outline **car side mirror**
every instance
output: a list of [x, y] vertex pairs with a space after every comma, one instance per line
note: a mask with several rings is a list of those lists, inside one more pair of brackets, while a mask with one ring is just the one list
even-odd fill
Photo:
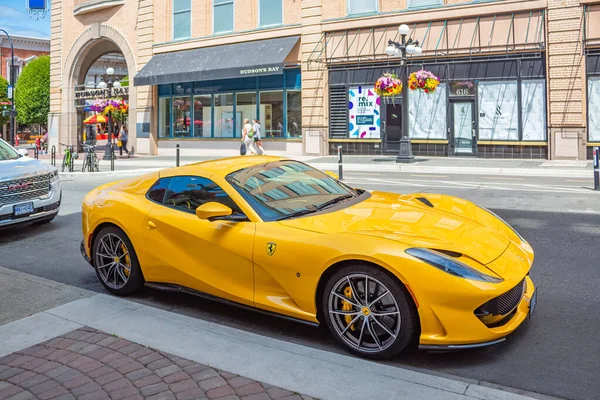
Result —
[[27, 149], [17, 149], [18, 153], [22, 156], [28, 156], [29, 153]]
[[335, 173], [331, 171], [325, 171], [326, 174], [333, 178], [337, 180], [339, 180], [339, 176]]
[[207, 202], [196, 208], [196, 214], [199, 219], [206, 220], [211, 220], [218, 217], [225, 217], [230, 215], [233, 213], [232, 209], [220, 203], [216, 202]]

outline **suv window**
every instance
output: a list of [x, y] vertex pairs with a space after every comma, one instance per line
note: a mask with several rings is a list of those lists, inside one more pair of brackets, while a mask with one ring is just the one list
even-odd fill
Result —
[[178, 177], [165, 178], [161, 179], [152, 186], [148, 193], [148, 198], [167, 206], [186, 212], [195, 213], [196, 208], [205, 203], [210, 202], [215, 202], [223, 204], [230, 208], [236, 213], [241, 213], [240, 209], [223, 189], [211, 180], [203, 177], [193, 176], [176, 176]]

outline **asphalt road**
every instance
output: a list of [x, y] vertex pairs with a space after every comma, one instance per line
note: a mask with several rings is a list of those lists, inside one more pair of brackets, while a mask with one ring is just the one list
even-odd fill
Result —
[[[533, 318], [525, 323], [504, 343], [488, 348], [448, 353], [415, 352], [385, 363], [423, 370], [428, 373], [457, 376], [464, 379], [482, 381], [568, 399], [598, 399], [600, 391], [600, 342], [597, 337], [600, 326], [600, 284], [598, 244], [600, 240], [600, 195], [583, 188], [587, 183], [555, 179], [542, 181], [538, 178], [499, 182], [492, 177], [404, 175], [392, 178], [374, 173], [347, 174], [347, 182], [364, 188], [400, 192], [422, 191], [447, 193], [467, 198], [493, 210], [510, 223], [531, 243], [536, 252], [536, 260], [531, 274], [538, 287], [538, 304]], [[0, 265], [93, 291], [104, 292], [93, 271], [82, 259], [79, 250], [81, 235], [80, 203], [83, 196], [94, 187], [110, 179], [106, 177], [64, 179], [64, 204], [59, 215], [52, 224], [0, 231]], [[157, 307], [297, 343], [335, 352], [343, 352], [326, 331], [194, 297], [145, 289], [135, 300]]]

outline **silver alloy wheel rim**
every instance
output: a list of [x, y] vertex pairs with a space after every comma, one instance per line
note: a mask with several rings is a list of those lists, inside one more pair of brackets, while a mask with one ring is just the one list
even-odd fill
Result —
[[111, 233], [107, 233], [98, 239], [99, 241], [95, 256], [95, 264], [102, 281], [112, 289], [122, 289], [127, 283], [131, 274], [131, 267], [126, 260], [131, 259], [127, 246], [121, 238], [116, 235]]
[[[361, 353], [374, 354], [383, 352], [393, 345], [400, 334], [401, 324], [401, 316], [398, 304], [393, 294], [382, 282], [371, 276], [364, 274], [352, 274], [343, 277], [335, 284], [329, 294], [328, 309], [330, 319], [338, 336], [351, 348]], [[351, 292], [351, 297], [347, 296], [349, 287]]]

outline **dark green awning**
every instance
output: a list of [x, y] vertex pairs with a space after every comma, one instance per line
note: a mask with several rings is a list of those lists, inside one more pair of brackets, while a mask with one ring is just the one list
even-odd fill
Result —
[[298, 36], [279, 38], [188, 50], [154, 55], [150, 60], [134, 78], [134, 86], [169, 84], [174, 83], [261, 76], [264, 75], [283, 74], [283, 69], [286, 59], [299, 40]]

